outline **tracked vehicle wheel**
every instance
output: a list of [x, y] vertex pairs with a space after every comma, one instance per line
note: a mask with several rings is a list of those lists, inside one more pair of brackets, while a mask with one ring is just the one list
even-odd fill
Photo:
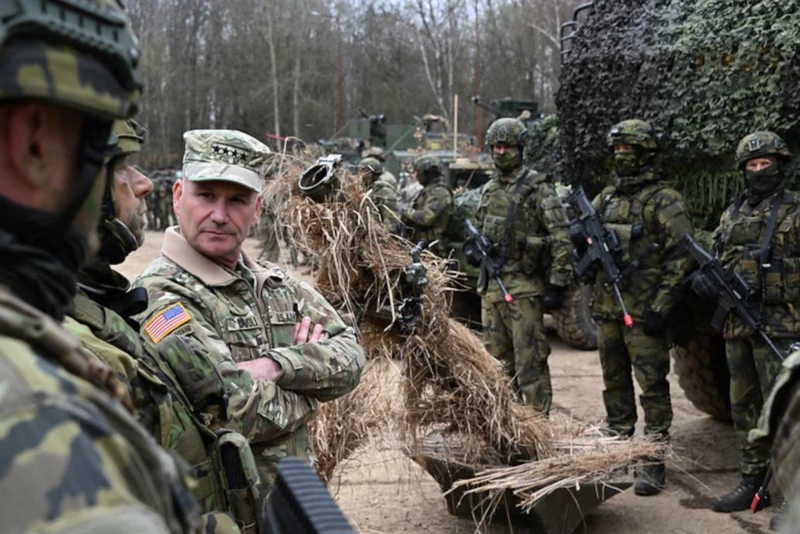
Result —
[[592, 290], [590, 286], [582, 284], [571, 289], [565, 297], [564, 305], [558, 310], [551, 313], [557, 333], [563, 341], [576, 348], [584, 350], [595, 350], [597, 346], [597, 337], [596, 326], [591, 310], [593, 299]]

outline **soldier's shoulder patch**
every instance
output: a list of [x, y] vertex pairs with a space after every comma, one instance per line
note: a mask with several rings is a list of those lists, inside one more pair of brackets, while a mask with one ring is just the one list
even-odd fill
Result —
[[157, 343], [181, 326], [191, 321], [192, 317], [181, 303], [175, 303], [163, 309], [147, 322], [144, 328], [153, 343]]

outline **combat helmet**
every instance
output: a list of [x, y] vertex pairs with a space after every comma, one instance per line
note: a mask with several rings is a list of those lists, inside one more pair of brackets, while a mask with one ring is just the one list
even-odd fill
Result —
[[35, 99], [84, 112], [88, 117], [83, 137], [79, 159], [81, 165], [71, 199], [52, 227], [53, 236], [60, 235], [69, 228], [88, 197], [104, 163], [106, 145], [113, 120], [128, 118], [136, 112], [141, 93], [138, 42], [120, 3], [114, 0], [61, 0], [57, 2], [36, 0], [19, 0], [4, 3], [3, 17], [0, 21], [0, 103], [26, 99]]
[[502, 144], [509, 146], [520, 146], [524, 145], [528, 133], [526, 127], [520, 120], [513, 118], [502, 118], [494, 121], [490, 126], [486, 135], [486, 145], [491, 146]]
[[133, 120], [115, 120], [108, 144], [108, 152], [110, 159], [106, 165], [107, 173], [106, 187], [103, 198], [102, 215], [99, 230], [101, 245], [100, 255], [112, 264], [119, 264], [131, 253], [139, 248], [141, 244], [133, 233], [117, 216], [114, 194], [114, 170], [116, 162], [122, 157], [139, 153], [144, 142], [145, 129]]
[[357, 168], [358, 172], [362, 172], [367, 170], [375, 175], [381, 175], [383, 172], [383, 167], [381, 163], [377, 158], [372, 157], [368, 157], [363, 159], [358, 163]]
[[442, 173], [442, 165], [440, 161], [437, 157], [430, 155], [423, 155], [414, 161], [414, 171], [420, 173], [427, 173], [441, 175]]
[[382, 162], [385, 160], [385, 155], [384, 151], [381, 147], [377, 146], [372, 146], [365, 152], [365, 157], [369, 158], [373, 158], [377, 159]]
[[629, 145], [650, 151], [654, 151], [658, 149], [658, 145], [655, 131], [649, 123], [638, 119], [632, 119], [630, 120], [625, 120], [614, 125], [610, 130], [607, 137], [607, 144], [612, 150], [615, 145], [625, 144]]
[[750, 134], [741, 139], [737, 147], [735, 157], [737, 167], [741, 169], [747, 161], [756, 158], [762, 157], [775, 156], [780, 160], [787, 161], [791, 158], [791, 154], [784, 140], [776, 134], [770, 131], [758, 131]]
[[312, 165], [304, 170], [299, 179], [298, 186], [303, 196], [308, 198], [317, 203], [323, 203], [335, 195], [340, 189], [340, 180], [337, 172], [342, 160], [342, 156], [338, 154], [333, 154], [319, 158], [314, 165]]

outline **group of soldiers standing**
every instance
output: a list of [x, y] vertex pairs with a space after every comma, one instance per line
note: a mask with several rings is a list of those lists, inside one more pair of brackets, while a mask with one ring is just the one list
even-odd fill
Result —
[[172, 188], [175, 182], [178, 178], [178, 173], [172, 168], [155, 170], [149, 177], [153, 185], [153, 191], [146, 197], [148, 225], [148, 228], [160, 231], [164, 231], [171, 226], [176, 225], [176, 219], [173, 206], [173, 201]]

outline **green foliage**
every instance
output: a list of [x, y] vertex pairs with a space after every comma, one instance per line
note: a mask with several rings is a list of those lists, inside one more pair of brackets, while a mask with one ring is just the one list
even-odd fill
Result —
[[666, 136], [664, 162], [665, 176], [683, 192], [699, 225], [715, 224], [719, 213], [742, 187], [738, 174], [733, 173], [736, 143], [746, 134], [759, 130], [771, 130], [784, 137], [793, 153], [800, 152], [800, 0], [596, 0], [595, 9], [582, 28], [562, 69], [561, 86], [557, 99], [564, 156], [563, 169], [566, 181], [595, 185], [608, 179], [602, 170], [608, 167], [605, 139], [611, 125], [628, 118], [645, 119]]

